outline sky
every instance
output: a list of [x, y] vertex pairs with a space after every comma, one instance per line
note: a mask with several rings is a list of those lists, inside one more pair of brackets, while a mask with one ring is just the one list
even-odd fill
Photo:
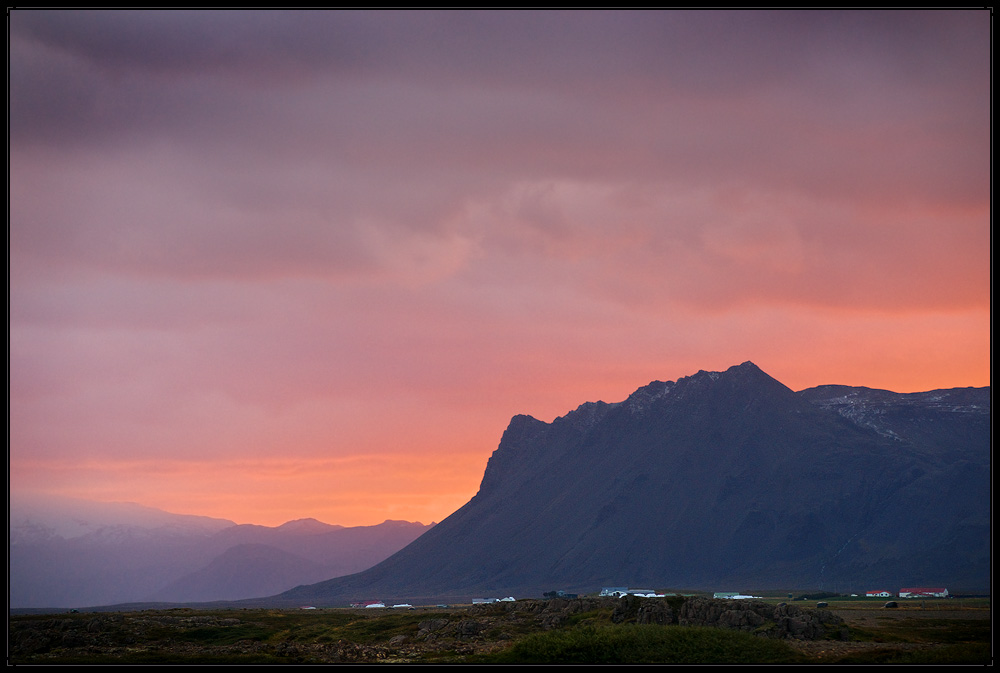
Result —
[[991, 13], [987, 10], [927, 11], [51, 11], [9, 9], [9, 489], [117, 501], [271, 526], [307, 516], [337, 525], [373, 525], [388, 519], [439, 522], [471, 499], [512, 415], [552, 420], [588, 401], [620, 402], [638, 387], [751, 361], [793, 390], [830, 383], [908, 392], [990, 384]]

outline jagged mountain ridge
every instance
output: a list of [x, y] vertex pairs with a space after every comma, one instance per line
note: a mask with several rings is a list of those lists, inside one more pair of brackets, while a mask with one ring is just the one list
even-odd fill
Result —
[[825, 386], [796, 393], [748, 362], [721, 372], [701, 372], [674, 382], [651, 382], [619, 403], [587, 403], [548, 424], [525, 415], [513, 417], [488, 465], [478, 493], [463, 507], [402, 551], [363, 573], [293, 590], [279, 599], [321, 601], [376, 595], [387, 597], [536, 593], [557, 588], [590, 592], [605, 584], [698, 588], [825, 588], [931, 584], [983, 588], [989, 584], [989, 389], [960, 389], [907, 395], [839, 386]]

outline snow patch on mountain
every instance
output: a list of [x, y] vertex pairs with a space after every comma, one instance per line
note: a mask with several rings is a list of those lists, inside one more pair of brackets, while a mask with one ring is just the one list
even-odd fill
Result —
[[836, 412], [843, 417], [862, 427], [870, 429], [884, 437], [902, 441], [902, 437], [887, 427], [884, 420], [885, 405], [874, 406], [857, 392], [853, 392], [846, 395], [817, 402], [819, 406]]
[[900, 440], [904, 439], [891, 428], [887, 416], [907, 415], [909, 410], [921, 414], [936, 412], [964, 414], [989, 414], [990, 405], [977, 402], [983, 397], [980, 389], [962, 388], [912, 393], [901, 393], [871, 388], [828, 385], [805, 390], [800, 394], [817, 406], [830, 410], [860, 426], [873, 430], [882, 436]]
[[671, 394], [678, 384], [671, 381], [664, 382], [659, 381], [655, 381], [637, 390], [624, 401], [625, 407], [635, 416], [639, 416], [645, 414], [654, 403], [665, 398]]

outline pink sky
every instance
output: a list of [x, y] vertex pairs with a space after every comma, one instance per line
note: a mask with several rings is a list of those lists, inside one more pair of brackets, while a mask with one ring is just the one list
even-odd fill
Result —
[[794, 390], [832, 383], [911, 391], [990, 384], [990, 11], [912, 12], [85, 12], [12, 10], [9, 18], [10, 100], [10, 488], [128, 502], [270, 526], [305, 516], [345, 526], [395, 519], [441, 521], [475, 494], [485, 466], [511, 416], [524, 412], [548, 422], [588, 400], [620, 401], [639, 386], [751, 361]]

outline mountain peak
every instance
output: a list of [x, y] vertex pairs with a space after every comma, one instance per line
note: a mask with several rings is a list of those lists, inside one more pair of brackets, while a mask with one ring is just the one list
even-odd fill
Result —
[[623, 404], [634, 414], [646, 413], [650, 406], [667, 398], [679, 400], [692, 394], [716, 388], [716, 384], [725, 384], [731, 389], [743, 389], [747, 387], [765, 386], [785, 394], [792, 394], [791, 390], [765, 373], [751, 361], [746, 361], [741, 364], [730, 367], [724, 371], [710, 371], [700, 370], [695, 374], [680, 378], [676, 381], [654, 381], [638, 389], [627, 398]]
[[313, 532], [320, 533], [343, 528], [343, 526], [324, 523], [314, 518], [304, 518], [290, 521], [276, 527], [283, 531], [293, 531], [299, 533]]
[[731, 384], [757, 386], [767, 386], [791, 393], [791, 389], [775, 379], [761, 369], [751, 361], [746, 361], [741, 364], [732, 366], [722, 372], [701, 372], [697, 375], [704, 375], [713, 381], [725, 382]]
[[[539, 461], [557, 460], [558, 449], [553, 448], [539, 453], [538, 446], [560, 446], [570, 441], [569, 436], [583, 436], [608, 423], [618, 423], [625, 416], [634, 421], [664, 413], [671, 407], [693, 409], [730, 407], [734, 413], [757, 413], [763, 404], [780, 404], [794, 398], [794, 392], [762, 371], [750, 360], [721, 372], [701, 371], [674, 381], [654, 381], [637, 389], [622, 402], [586, 402], [549, 423], [521, 414], [513, 416], [503, 435], [498, 448], [489, 459], [479, 490], [479, 495], [488, 495], [513, 475], [539, 468]], [[559, 440], [543, 441], [542, 437], [563, 437]]]
[[[600, 421], [612, 409], [623, 406], [633, 413], [645, 411], [652, 403], [667, 397], [674, 391], [680, 392], [680, 387], [724, 380], [752, 382], [759, 381], [776, 384], [782, 388], [787, 388], [764, 372], [754, 363], [748, 360], [739, 365], [734, 365], [723, 371], [710, 371], [700, 370], [695, 374], [680, 378], [676, 381], [663, 381], [655, 380], [637, 389], [622, 402], [585, 402], [573, 410], [555, 419], [552, 423], [569, 423], [581, 430], [585, 430]], [[528, 434], [532, 435], [548, 424], [526, 415], [517, 415], [511, 419], [508, 432], [511, 436]]]
[[[771, 378], [753, 362], [748, 360], [738, 365], [731, 366], [724, 371], [709, 371], [701, 370], [693, 376], [706, 376], [712, 380], [717, 380], [723, 377], [733, 377], [738, 376], [742, 377], [763, 375], [768, 378]], [[693, 377], [684, 377], [688, 379]]]

